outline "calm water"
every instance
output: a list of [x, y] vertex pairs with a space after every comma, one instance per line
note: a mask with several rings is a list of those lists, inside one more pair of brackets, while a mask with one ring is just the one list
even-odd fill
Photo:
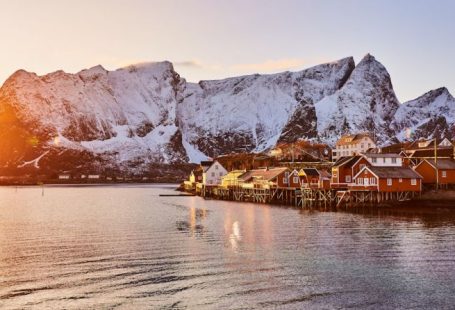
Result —
[[63, 308], [67, 309], [80, 308], [214, 309], [287, 308], [293, 309], [386, 308], [455, 308], [455, 211], [440, 209], [434, 212], [422, 211], [418, 213], [373, 210], [360, 213], [305, 211], [297, 209], [217, 201], [206, 201], [197, 197], [157, 197], [161, 193], [173, 193], [172, 188], [164, 186], [115, 186], [111, 187], [46, 187], [42, 196], [41, 188], [0, 187], [0, 308]]

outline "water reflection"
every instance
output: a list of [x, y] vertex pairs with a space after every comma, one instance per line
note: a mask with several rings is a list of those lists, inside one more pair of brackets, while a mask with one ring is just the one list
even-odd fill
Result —
[[81, 188], [47, 188], [44, 198], [35, 188], [15, 190], [0, 188], [0, 244], [0, 308], [10, 309], [37, 308], [114, 308], [135, 309], [139, 308], [240, 309], [269, 309], [280, 308], [303, 309], [364, 308], [450, 308], [455, 302], [455, 210], [448, 208], [370, 208], [339, 210], [282, 208], [255, 204], [204, 200], [197, 197], [158, 197], [167, 187], [108, 187], [98, 188], [85, 187]]
[[176, 220], [176, 227], [178, 231], [187, 233], [191, 236], [196, 237], [202, 237], [207, 234], [207, 230], [202, 223], [207, 217], [208, 212], [206, 209], [202, 209], [192, 206], [188, 208], [177, 205], [177, 207], [183, 210], [188, 210], [189, 213], [187, 219], [183, 220]]

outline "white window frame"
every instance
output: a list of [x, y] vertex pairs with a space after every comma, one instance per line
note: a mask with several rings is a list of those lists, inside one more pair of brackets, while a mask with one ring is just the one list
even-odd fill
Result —
[[415, 186], [416, 184], [417, 186], [417, 179], [413, 178], [411, 180], [411, 185]]
[[447, 176], [447, 171], [443, 170], [442, 173], [442, 178], [446, 178]]
[[402, 183], [403, 179], [401, 178], [399, 178], [399, 183]]
[[345, 183], [351, 183], [351, 177], [352, 176], [349, 175], [345, 176]]
[[387, 178], [387, 186], [392, 186], [393, 183], [393, 179], [391, 178]]
[[299, 183], [299, 177], [298, 176], [294, 176], [293, 178], [293, 182], [295, 183]]

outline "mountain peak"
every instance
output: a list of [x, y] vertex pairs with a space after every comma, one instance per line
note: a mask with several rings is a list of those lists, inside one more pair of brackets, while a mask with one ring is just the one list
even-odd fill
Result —
[[174, 69], [173, 65], [170, 61], [164, 60], [166, 61], [152, 62], [141, 62], [133, 64], [128, 65], [124, 67], [117, 69], [118, 70], [126, 70], [130, 72], [143, 71], [153, 71], [157, 70], [162, 71], [174, 71]]

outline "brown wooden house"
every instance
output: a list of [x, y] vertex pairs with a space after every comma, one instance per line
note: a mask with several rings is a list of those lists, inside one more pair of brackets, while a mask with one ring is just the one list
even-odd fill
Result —
[[433, 159], [425, 159], [418, 164], [418, 165], [414, 167], [414, 170], [422, 176], [424, 184], [435, 184], [446, 185], [455, 184], [455, 161], [451, 159], [441, 159], [443, 158], [435, 160]]
[[367, 159], [360, 155], [355, 155], [357, 156], [343, 157], [336, 161], [332, 167], [332, 180], [331, 182], [333, 187], [343, 187], [348, 184], [353, 182], [353, 176], [366, 166], [371, 166]]
[[422, 176], [411, 168], [407, 167], [378, 167], [372, 166], [370, 167], [365, 167], [358, 173], [354, 177], [354, 182], [348, 187], [352, 190], [363, 190], [383, 192], [420, 192], [422, 189]]

